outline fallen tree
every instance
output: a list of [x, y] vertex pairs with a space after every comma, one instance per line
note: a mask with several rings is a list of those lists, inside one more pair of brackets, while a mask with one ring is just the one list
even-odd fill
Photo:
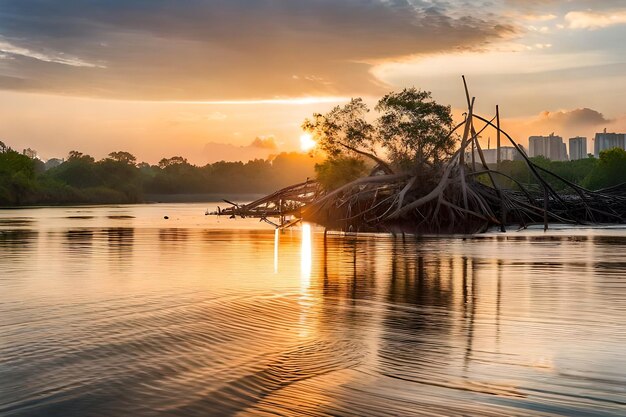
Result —
[[[569, 181], [533, 163], [513, 138], [500, 127], [499, 110], [496, 106], [496, 114], [491, 120], [474, 113], [475, 98], [471, 98], [463, 77], [468, 108], [464, 121], [451, 129], [440, 143], [447, 143], [458, 131], [462, 131], [459, 148], [445, 159], [419, 158], [411, 170], [397, 170], [370, 151], [359, 150], [353, 143], [333, 138], [330, 145], [371, 157], [377, 167], [370, 176], [360, 178], [332, 191], [324, 191], [314, 181], [298, 184], [246, 205], [235, 205], [220, 211], [220, 214], [258, 217], [279, 227], [290, 226], [301, 220], [313, 222], [332, 230], [379, 232], [405, 232], [421, 234], [479, 233], [497, 225], [503, 232], [506, 226], [526, 227], [541, 222], [546, 230], [550, 222], [572, 224], [624, 223], [626, 219], [626, 184], [598, 191], [591, 191]], [[488, 166], [478, 138], [487, 129], [495, 130], [499, 148], [502, 137], [516, 149], [539, 186], [531, 188]], [[369, 128], [355, 129], [351, 120], [352, 136], [344, 135], [349, 139], [362, 141]], [[551, 177], [564, 184], [568, 192], [557, 192], [546, 178]], [[500, 177], [506, 177], [517, 185], [514, 189], [500, 187]], [[279, 217], [278, 224], [267, 220], [267, 216]]]

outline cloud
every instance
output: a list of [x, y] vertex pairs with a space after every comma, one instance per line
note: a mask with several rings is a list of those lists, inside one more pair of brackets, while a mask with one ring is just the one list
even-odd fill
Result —
[[76, 57], [67, 56], [62, 53], [39, 52], [18, 46], [5, 40], [0, 39], [0, 46], [1, 58], [5, 58], [8, 56], [20, 56], [34, 59], [45, 62], [65, 65], [79, 67], [97, 68], [96, 67], [102, 68], [102, 66], [90, 63], [82, 60]]
[[53, 2], [46, 0], [4, 0], [0, 17], [0, 35], [9, 40], [19, 40], [4, 46], [18, 59], [2, 62], [0, 74], [27, 79], [46, 87], [46, 92], [115, 98], [162, 100], [210, 100], [277, 99], [304, 96], [338, 96], [383, 92], [388, 88], [371, 74], [372, 63], [418, 54], [427, 54], [464, 49], [508, 36], [516, 30], [512, 24], [504, 23], [495, 15], [445, 1], [399, 0], [327, 0], [305, 1], [283, 0], [189, 0], [181, 3], [168, 0], [120, 0], [100, 1], [68, 0]]
[[596, 126], [609, 123], [613, 120], [605, 118], [600, 112], [587, 108], [583, 108], [566, 111], [562, 111], [552, 112], [546, 111], [541, 114], [538, 120], [539, 123], [551, 124], [557, 126], [569, 126], [573, 127], [588, 126]]
[[604, 128], [618, 127], [622, 125], [616, 120], [607, 118], [601, 113], [595, 110], [588, 108], [582, 108], [578, 109], [557, 111], [545, 111], [535, 116], [527, 118], [508, 119], [503, 122], [503, 128], [509, 132], [512, 136], [523, 144], [527, 144], [529, 135], [547, 135], [551, 133], [562, 136], [565, 139], [577, 136], [593, 137], [596, 132], [600, 131]]
[[544, 22], [553, 20], [557, 18], [558, 17], [554, 14], [545, 14], [541, 15], [535, 14], [528, 14], [523, 16], [524, 19], [532, 21]]
[[626, 24], [626, 10], [619, 10], [617, 11], [596, 12], [592, 11], [576, 11], [570, 12], [565, 15], [565, 20], [567, 23], [569, 28], [574, 29], [587, 29], [591, 30], [604, 28], [615, 25], [622, 24]]
[[248, 146], [239, 146], [227, 143], [215, 142], [210, 142], [205, 145], [203, 151], [203, 155], [208, 163], [225, 160], [226, 161], [246, 161], [256, 159], [267, 159], [270, 155], [275, 154], [278, 147], [275, 137], [272, 135], [258, 136]]
[[250, 147], [258, 148], [261, 149], [265, 149], [276, 150], [277, 146], [275, 138], [272, 136], [261, 136], [256, 138], [255, 138], [249, 146]]

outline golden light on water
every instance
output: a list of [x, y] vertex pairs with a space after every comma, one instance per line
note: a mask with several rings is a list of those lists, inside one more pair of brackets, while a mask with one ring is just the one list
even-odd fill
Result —
[[303, 133], [300, 137], [300, 146], [302, 151], [306, 152], [312, 150], [317, 144], [312, 135], [308, 133]]
[[278, 273], [278, 252], [280, 240], [279, 237], [279, 229], [275, 229], [274, 242], [274, 274]]
[[301, 260], [301, 290], [304, 291], [310, 286], [310, 281], [312, 269], [312, 245], [311, 226], [305, 222], [302, 226]]
[[309, 319], [312, 299], [309, 293], [310, 283], [311, 285], [312, 261], [312, 242], [311, 227], [309, 224], [303, 223], [302, 227], [301, 246], [301, 264], [300, 287], [300, 295], [298, 299], [298, 304], [300, 305], [299, 326], [300, 330], [299, 335], [302, 339], [310, 336], [310, 326]]

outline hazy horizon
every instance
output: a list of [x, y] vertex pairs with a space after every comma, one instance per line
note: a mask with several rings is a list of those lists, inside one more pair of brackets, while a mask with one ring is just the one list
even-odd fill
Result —
[[466, 74], [480, 114], [490, 115], [499, 103], [505, 128], [524, 146], [531, 135], [587, 136], [590, 145], [595, 131], [626, 131], [626, 112], [621, 101], [626, 89], [626, 47], [620, 40], [626, 36], [626, 6], [620, 1], [505, 1], [496, 4], [488, 1], [346, 1], [342, 2], [194, 1], [183, 4], [164, 1], [58, 2], [9, 1], [0, 5], [0, 139], [16, 149], [33, 148], [44, 158], [64, 157], [73, 148], [100, 158], [115, 150], [125, 150], [152, 164], [162, 157], [181, 155], [198, 164], [223, 160], [247, 160], [299, 149], [302, 120], [315, 112], [323, 112], [358, 95], [372, 107], [383, 93], [413, 86], [432, 91], [436, 101], [451, 105], [458, 119], [465, 105], [460, 74]]

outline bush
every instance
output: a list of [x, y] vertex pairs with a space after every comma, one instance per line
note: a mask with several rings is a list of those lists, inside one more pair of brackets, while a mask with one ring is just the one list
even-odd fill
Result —
[[592, 189], [599, 189], [614, 186], [626, 182], [626, 151], [618, 148], [601, 151], [599, 160], [597, 164], [585, 179], [583, 183], [585, 187]]
[[329, 159], [320, 164], [315, 164], [315, 170], [317, 175], [317, 179], [324, 189], [331, 190], [338, 188], [367, 174], [368, 169], [364, 161], [360, 159], [351, 157], [338, 157]]

